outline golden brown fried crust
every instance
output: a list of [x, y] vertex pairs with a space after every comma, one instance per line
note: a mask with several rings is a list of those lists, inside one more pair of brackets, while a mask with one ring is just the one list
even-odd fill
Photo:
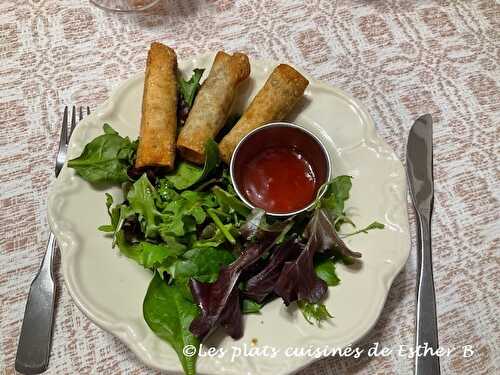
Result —
[[175, 145], [177, 121], [177, 57], [174, 50], [160, 43], [151, 43], [147, 60], [145, 77], [139, 142], [135, 168], [150, 167], [164, 167], [168, 169], [173, 169], [175, 160]]
[[250, 76], [250, 64], [247, 56], [242, 53], [236, 53], [232, 56], [220, 50], [216, 55], [209, 74], [207, 78], [203, 83], [197, 95], [184, 126], [180, 132], [177, 142], [177, 147], [183, 158], [197, 164], [203, 164], [205, 155], [205, 145], [208, 140], [214, 138], [224, 125], [228, 117], [231, 107], [236, 95], [238, 85]]
[[283, 120], [291, 111], [303, 95], [305, 90], [309, 83], [307, 79], [289, 65], [283, 64], [279, 64], [273, 71], [262, 88], [257, 94], [241, 118], [226, 136], [222, 140], [219, 145], [220, 157], [227, 163], [229, 163], [232, 153], [239, 142], [244, 136], [254, 129], [267, 123]]

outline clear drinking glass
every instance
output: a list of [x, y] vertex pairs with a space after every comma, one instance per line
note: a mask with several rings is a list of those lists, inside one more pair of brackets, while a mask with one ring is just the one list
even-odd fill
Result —
[[150, 8], [157, 4], [161, 0], [88, 0], [93, 4], [102, 9], [107, 10], [119, 12], [131, 12], [142, 11]]

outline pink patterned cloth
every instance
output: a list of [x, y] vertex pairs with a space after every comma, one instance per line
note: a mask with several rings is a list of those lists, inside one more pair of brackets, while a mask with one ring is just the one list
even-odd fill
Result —
[[[102, 12], [82, 0], [54, 0], [34, 1], [0, 0], [0, 207], [1, 211], [0, 294], [0, 371], [12, 375], [17, 342], [29, 285], [38, 268], [48, 234], [46, 211], [47, 186], [54, 179], [53, 168], [63, 105], [88, 105], [93, 108], [106, 99], [112, 87], [143, 68], [149, 43], [157, 40], [174, 47], [181, 58], [213, 50], [244, 51], [256, 58], [269, 58], [298, 65], [312, 76], [339, 87], [364, 102], [374, 119], [379, 133], [404, 160], [407, 132], [416, 117], [428, 112], [434, 116], [436, 197], [433, 227], [434, 262], [440, 343], [445, 348], [473, 345], [474, 355], [466, 359], [459, 353], [441, 359], [442, 374], [500, 374], [499, 277], [499, 236], [500, 230], [498, 157], [500, 133], [500, 8], [498, 1], [434, 0], [370, 1], [366, 0], [258, 1], [168, 0], [148, 15], [119, 15]], [[58, 271], [59, 291], [49, 374], [129, 374], [156, 373], [143, 365], [122, 343], [90, 322], [72, 303]], [[414, 342], [415, 258], [414, 250], [405, 269], [396, 279], [379, 322], [361, 344], [366, 348], [376, 342], [393, 349]], [[337, 358], [323, 360], [303, 370], [300, 374], [411, 374], [413, 360], [393, 354], [387, 357]]]

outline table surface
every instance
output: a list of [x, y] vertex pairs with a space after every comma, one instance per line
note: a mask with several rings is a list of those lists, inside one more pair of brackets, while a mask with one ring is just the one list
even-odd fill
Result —
[[[62, 110], [65, 105], [98, 105], [120, 81], [144, 69], [146, 52], [151, 41], [160, 41], [175, 48], [180, 58], [213, 50], [243, 51], [256, 58], [269, 58], [297, 65], [314, 77], [339, 87], [364, 102], [375, 121], [377, 130], [403, 161], [407, 133], [415, 118], [427, 112], [434, 116], [435, 215], [433, 221], [434, 266], [440, 345], [448, 349], [471, 345], [475, 354], [465, 359], [459, 350], [441, 360], [442, 374], [500, 374], [499, 275], [500, 215], [499, 211], [498, 162], [500, 131], [500, 5], [494, 1], [444, 1], [418, 0], [367, 1], [325, 0], [300, 1], [166, 0], [152, 14], [131, 16], [106, 13], [90, 6], [86, 0], [53, 0], [31, 1], [4, 0], [0, 1], [0, 207], [1, 211], [0, 294], [0, 371], [11, 375], [28, 288], [43, 255], [48, 234], [46, 211], [47, 187], [54, 178], [53, 168]], [[123, 373], [156, 373], [145, 366], [117, 339], [95, 326], [73, 304], [57, 271], [59, 290], [49, 374]], [[414, 335], [415, 281], [415, 253], [414, 248], [406, 267], [395, 280], [379, 323], [361, 343], [366, 348], [375, 342], [395, 350], [401, 345], [413, 345]], [[412, 360], [393, 354], [387, 357], [337, 358], [321, 360], [299, 374], [412, 374]], [[410, 212], [413, 244], [415, 239], [414, 216]]]

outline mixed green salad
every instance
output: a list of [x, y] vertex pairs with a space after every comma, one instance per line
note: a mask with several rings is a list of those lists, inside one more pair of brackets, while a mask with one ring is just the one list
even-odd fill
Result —
[[[307, 321], [312, 324], [321, 322], [332, 317], [323, 303], [329, 287], [340, 284], [336, 271], [336, 263], [351, 264], [361, 257], [361, 253], [350, 250], [343, 241], [345, 237], [385, 227], [376, 221], [364, 228], [358, 230], [344, 209], [352, 184], [351, 176], [338, 176], [320, 189], [325, 192], [309, 211], [286, 219], [269, 218], [261, 209], [251, 210], [238, 198], [233, 188], [227, 167], [219, 161], [217, 145], [213, 139], [207, 143], [205, 162], [203, 168], [179, 160], [174, 171], [166, 174], [154, 169], [137, 170], [133, 167], [138, 142], [121, 136], [106, 123], [102, 134], [87, 144], [79, 157], [67, 163], [78, 175], [93, 185], [120, 185], [123, 190], [123, 201], [115, 202], [110, 194], [106, 193], [105, 202], [111, 221], [97, 229], [108, 234], [121, 253], [151, 271], [152, 278], [143, 302], [143, 316], [149, 327], [162, 339], [169, 343], [177, 353], [186, 374], [195, 374], [196, 356], [187, 357], [183, 353], [183, 348], [189, 344], [199, 348], [201, 341], [219, 327], [236, 340], [243, 335], [242, 314], [258, 313], [265, 304], [280, 297], [287, 306], [295, 302]], [[189, 81], [180, 80], [179, 109], [180, 127], [188, 113], [199, 86], [200, 70], [196, 70]], [[343, 224], [351, 225], [355, 230], [348, 234], [338, 234]]]

